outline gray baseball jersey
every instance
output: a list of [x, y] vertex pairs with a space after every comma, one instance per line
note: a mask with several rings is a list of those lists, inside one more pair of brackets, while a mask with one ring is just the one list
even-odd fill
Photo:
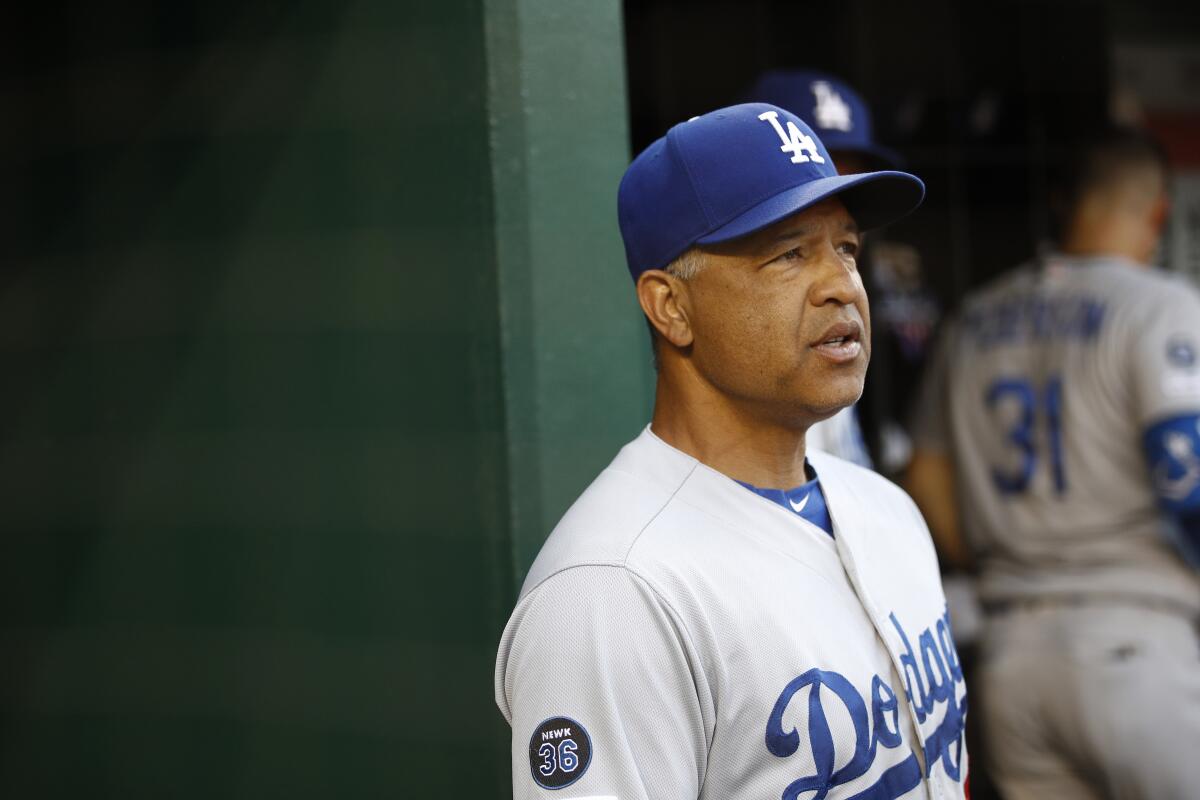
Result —
[[967, 766], [963, 735], [965, 684], [951, 637], [935, 557], [925, 524], [907, 496], [880, 476], [823, 453], [810, 453], [833, 523], [833, 536], [661, 441], [647, 428], [589, 487], [555, 528], [534, 563], [500, 644], [496, 672], [496, 701], [511, 727], [514, 797], [625, 800], [807, 800], [811, 798], [961, 798]]
[[1175, 277], [1118, 259], [1053, 257], [1009, 274], [966, 300], [959, 316], [941, 336], [918, 406], [913, 433], [919, 446], [952, 451], [959, 480], [959, 503], [965, 533], [982, 566], [980, 593], [985, 601], [1051, 593], [1133, 595], [1200, 610], [1200, 581], [1169, 544], [1142, 445], [1143, 431], [1153, 422], [1180, 413], [1200, 411], [1200, 376], [1193, 359], [1177, 359], [1178, 348], [1200, 344], [1200, 293]]

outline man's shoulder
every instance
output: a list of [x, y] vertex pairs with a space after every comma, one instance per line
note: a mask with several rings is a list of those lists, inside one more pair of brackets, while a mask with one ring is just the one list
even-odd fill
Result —
[[1097, 260], [1089, 282], [1091, 289], [1097, 293], [1107, 310], [1106, 315], [1112, 320], [1105, 327], [1110, 337], [1119, 342], [1142, 339], [1147, 331], [1157, 327], [1181, 325], [1190, 327], [1200, 322], [1200, 290], [1187, 276], [1156, 268], [1140, 266], [1117, 259]]
[[1116, 256], [1096, 256], [1088, 257], [1051, 255], [1038, 262], [1025, 264], [1002, 274], [982, 286], [967, 293], [958, 312], [941, 334], [941, 341], [951, 344], [958, 358], [970, 358], [979, 337], [963, 334], [980, 333], [990, 343], [1008, 341], [1002, 331], [1013, 330], [1018, 321], [1044, 319], [1045, 303], [1068, 303], [1067, 310], [1086, 311], [1086, 320], [1095, 320], [1102, 338], [1122, 342], [1131, 332], [1140, 333], [1149, 325], [1200, 320], [1200, 288], [1187, 276], [1141, 265]]
[[[1158, 294], [1170, 294], [1180, 292], [1195, 294], [1195, 287], [1185, 275], [1156, 267], [1140, 264], [1118, 256], [1094, 256], [1090, 257], [1061, 257], [1061, 263], [1074, 267], [1095, 288], [1107, 289], [1119, 293], [1124, 300], [1131, 303], [1138, 303], [1143, 293]], [[1126, 294], [1132, 287], [1140, 291], [1133, 294]], [[1050, 264], [1059, 263], [1051, 260]]]
[[[1027, 262], [1005, 271], [966, 293], [963, 302], [964, 308], [1006, 301], [1013, 296], [1043, 289], [1075, 284], [1061, 280], [1065, 276], [1072, 273], [1079, 276], [1083, 284], [1096, 291], [1113, 293], [1130, 303], [1142, 302], [1145, 294], [1156, 296], [1182, 294], [1190, 298], [1200, 298], [1200, 290], [1188, 276], [1158, 268], [1140, 265], [1123, 258], [1111, 256], [1076, 257], [1053, 254], [1040, 261]], [[1139, 290], [1130, 294], [1129, 289]]]
[[1135, 291], [1121, 292], [1127, 302], [1140, 305], [1151, 313], [1178, 309], [1191, 311], [1200, 308], [1200, 289], [1185, 275], [1154, 268], [1126, 272], [1123, 276], [1129, 287]]
[[545, 541], [525, 581], [522, 596], [553, 575], [575, 567], [588, 566], [625, 566], [638, 539], [661, 513], [697, 466], [694, 459], [664, 444], [648, 430], [625, 446], [570, 507]]

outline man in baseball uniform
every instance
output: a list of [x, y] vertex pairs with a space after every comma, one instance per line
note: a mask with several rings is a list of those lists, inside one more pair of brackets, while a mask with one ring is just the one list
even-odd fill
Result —
[[962, 798], [967, 767], [962, 734], [967, 700], [928, 531], [910, 498], [877, 474], [804, 446], [807, 427], [857, 400], [869, 358], [869, 312], [854, 261], [860, 233], [912, 211], [924, 196], [921, 181], [898, 171], [839, 176], [818, 137], [794, 115], [768, 104], [747, 104], [721, 109], [675, 126], [634, 160], [620, 184], [617, 213], [641, 307], [654, 328], [659, 368], [652, 423], [593, 482], [554, 529], [532, 567], [499, 647], [495, 698], [511, 729], [514, 797], [626, 800], [809, 800], [857, 798]]
[[1200, 797], [1200, 656], [1195, 625], [1200, 613], [1200, 580], [1186, 559], [1200, 553], [1200, 295], [1182, 279], [1149, 268], [1166, 213], [1166, 168], [1159, 150], [1140, 134], [1115, 129], [1082, 149], [1070, 181], [1059, 251], [1009, 274], [965, 300], [961, 313], [939, 342], [915, 431], [918, 447], [909, 485], [948, 552], [962, 552], [959, 525], [980, 572], [980, 594], [988, 614], [980, 679], [981, 711], [991, 771], [1006, 798], [1152, 798], [1166, 800]]

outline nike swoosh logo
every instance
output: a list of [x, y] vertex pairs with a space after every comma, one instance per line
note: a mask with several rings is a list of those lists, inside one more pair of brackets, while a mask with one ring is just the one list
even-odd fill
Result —
[[793, 510], [797, 513], [801, 513], [806, 506], [811, 496], [811, 491], [798, 503], [789, 497], [788, 500]]

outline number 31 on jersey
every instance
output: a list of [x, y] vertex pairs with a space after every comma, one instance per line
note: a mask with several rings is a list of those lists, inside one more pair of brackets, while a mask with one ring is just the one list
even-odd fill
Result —
[[[1067, 485], [1063, 455], [1061, 426], [1062, 386], [1060, 377], [1054, 374], [1040, 386], [1026, 379], [1018, 378], [1001, 378], [992, 383], [985, 392], [985, 404], [994, 415], [998, 415], [1006, 408], [1015, 407], [1015, 417], [1005, 432], [1006, 442], [1019, 453], [1019, 465], [1016, 469], [993, 466], [991, 472], [993, 481], [998, 490], [1005, 494], [1021, 494], [1028, 490], [1031, 481], [1040, 463], [1047, 463], [1051, 471], [1055, 492], [1060, 495], [1066, 491]], [[1046, 431], [1046, 442], [1040, 447], [1036, 435], [1038, 428]]]

